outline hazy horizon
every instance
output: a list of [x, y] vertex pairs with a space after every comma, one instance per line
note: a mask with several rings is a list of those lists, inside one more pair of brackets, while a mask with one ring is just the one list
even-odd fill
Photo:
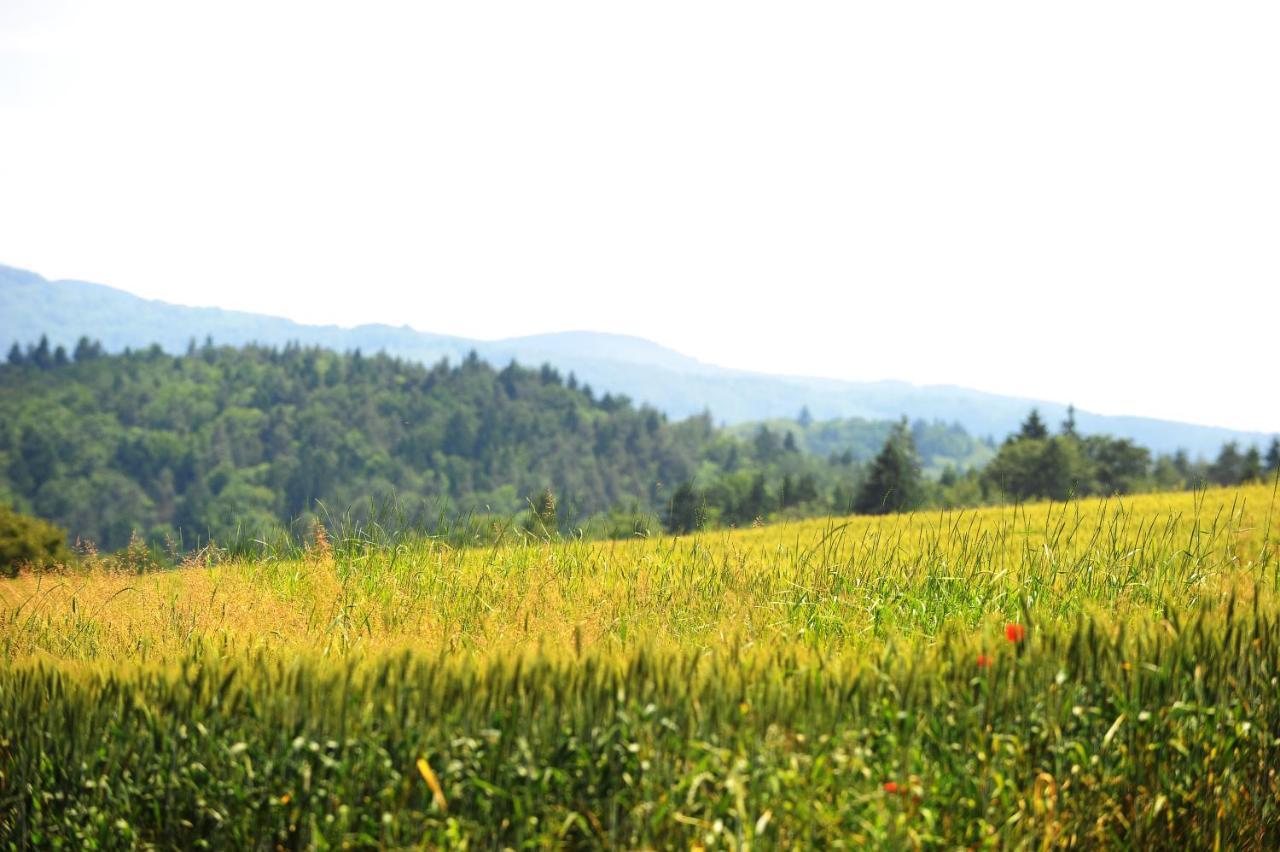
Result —
[[0, 260], [46, 276], [98, 282], [148, 298], [274, 315], [310, 324], [382, 323], [490, 340], [577, 328], [642, 337], [711, 364], [773, 374], [967, 387], [1000, 394], [1073, 402], [1082, 409], [1275, 432], [1280, 424], [1269, 386], [1279, 303], [1280, 116], [1267, 109], [1280, 61], [1271, 44], [1280, 9], [1261, 2], [1203, 11], [1191, 5], [1083, 3], [1059, 10], [1012, 3], [870, 7], [665, 2], [634, 10], [587, 3], [479, 3], [453, 8], [377, 2], [351, 12], [325, 4], [232, 2], [195, 10], [151, 0], [114, 3], [12, 2], [0, 9], [0, 120], [15, 131], [0, 137]]
[[[680, 355], [692, 358], [710, 366], [783, 378], [828, 379], [839, 381], [854, 381], [809, 373], [783, 373], [766, 370], [757, 370], [701, 359], [649, 337], [638, 334], [611, 332], [585, 328], [560, 328], [511, 337], [490, 337], [452, 334], [436, 329], [418, 327], [410, 323], [397, 323], [393, 321], [377, 321], [357, 323], [309, 323], [286, 316], [258, 314], [310, 326], [331, 326], [346, 330], [375, 326], [409, 329], [414, 332], [488, 343], [519, 340], [523, 338], [581, 334], [615, 336], [632, 339], [661, 347]], [[1203, 419], [1176, 421], [1201, 426], [1238, 429], [1263, 433], [1280, 433], [1280, 424], [1275, 428], [1239, 426]], [[55, 283], [60, 280], [105, 286], [141, 298], [147, 298], [107, 283], [76, 278], [54, 278], [40, 276]], [[1109, 411], [1098, 411], [1076, 404], [1078, 409], [1100, 415], [1143, 417], [1151, 416], [1129, 410]], [[902, 383], [920, 387], [930, 384], [888, 375], [863, 381]], [[156, 299], [170, 305], [199, 309], [231, 310], [215, 304], [195, 305]], [[1030, 394], [1027, 399], [1053, 404], [1074, 404], [1074, 400], [1061, 400]], [[968, 384], [933, 384], [940, 387], [954, 387], [991, 393], [1000, 393]], [[0, 266], [14, 266], [0, 261]], [[25, 270], [37, 274], [37, 270]]]

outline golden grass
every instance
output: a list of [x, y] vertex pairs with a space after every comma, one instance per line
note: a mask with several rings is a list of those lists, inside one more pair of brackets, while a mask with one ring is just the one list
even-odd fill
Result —
[[335, 653], [409, 647], [428, 652], [467, 650], [501, 654], [655, 642], [699, 646], [788, 642], [830, 648], [854, 646], [888, 635], [930, 637], [947, 627], [1023, 617], [1061, 619], [1089, 611], [1158, 616], [1166, 606], [1184, 606], [1233, 584], [1251, 589], [1277, 523], [1273, 488], [1253, 487], [899, 516], [816, 520], [674, 538], [604, 542], [565, 541], [460, 550], [429, 538], [389, 548], [331, 547], [326, 540], [301, 559], [243, 559], [141, 575], [95, 570], [27, 576], [0, 582], [0, 646], [6, 659], [162, 660], [198, 646]]

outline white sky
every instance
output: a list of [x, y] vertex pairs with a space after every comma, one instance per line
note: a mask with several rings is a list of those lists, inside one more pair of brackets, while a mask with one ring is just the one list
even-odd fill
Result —
[[0, 0], [0, 262], [110, 284], [150, 297], [285, 315], [304, 322], [384, 322], [482, 338], [579, 328], [637, 334], [726, 366], [857, 379], [897, 378], [1073, 401], [1086, 409], [1280, 430], [1280, 344], [1280, 4], [1269, 2], [699, 2], [323, 3]]

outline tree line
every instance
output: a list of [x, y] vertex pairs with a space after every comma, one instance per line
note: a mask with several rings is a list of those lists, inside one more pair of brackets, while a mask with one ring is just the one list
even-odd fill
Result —
[[[1182, 454], [1156, 457], [1127, 440], [1077, 433], [1071, 416], [1054, 434], [1035, 411], [1000, 447], [982, 445], [951, 424], [922, 423], [822, 425], [798, 420], [733, 430], [715, 428], [709, 413], [677, 422], [622, 395], [601, 394], [550, 367], [489, 366], [473, 354], [458, 364], [421, 365], [389, 357], [302, 347], [191, 345], [184, 355], [168, 355], [156, 347], [110, 355], [85, 338], [70, 353], [43, 340], [23, 348], [15, 344], [0, 371], [0, 504], [53, 521], [77, 538], [113, 551], [137, 537], [179, 550], [349, 511], [370, 514], [390, 494], [409, 512], [401, 520], [419, 525], [446, 514], [484, 520], [522, 516], [527, 531], [618, 536], [751, 524], [778, 518], [906, 510], [1243, 482], [1280, 470], [1280, 445], [1274, 440], [1266, 453], [1228, 443], [1213, 461], [1191, 460]], [[831, 443], [842, 436], [885, 435], [874, 457]], [[926, 477], [922, 454], [942, 472]], [[804, 451], [814, 444], [832, 448], [825, 456]]]

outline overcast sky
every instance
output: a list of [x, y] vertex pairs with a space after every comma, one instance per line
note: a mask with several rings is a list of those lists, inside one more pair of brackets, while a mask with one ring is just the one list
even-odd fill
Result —
[[482, 339], [575, 328], [638, 334], [718, 364], [775, 372], [943, 383], [1060, 400], [1097, 410], [1280, 431], [1280, 4], [1272, 2], [699, 2], [323, 3], [0, 0], [0, 262], [114, 285], [147, 297], [284, 315], [305, 322], [386, 322]]

